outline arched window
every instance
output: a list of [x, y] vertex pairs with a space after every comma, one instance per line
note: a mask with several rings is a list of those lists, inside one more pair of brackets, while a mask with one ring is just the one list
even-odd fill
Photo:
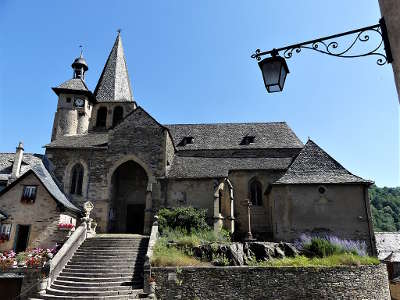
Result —
[[123, 108], [120, 106], [118, 106], [114, 108], [113, 117], [113, 126], [117, 125], [122, 119], [123, 117]]
[[100, 107], [97, 112], [96, 127], [104, 127], [106, 126], [107, 114], [107, 108], [105, 107]]
[[253, 180], [250, 184], [250, 199], [252, 203], [252, 205], [261, 206], [262, 204], [262, 187], [261, 183], [257, 180]]
[[83, 174], [84, 172], [83, 166], [79, 163], [75, 165], [74, 166], [71, 171], [71, 175], [72, 177], [71, 181], [70, 192], [71, 194], [82, 195]]

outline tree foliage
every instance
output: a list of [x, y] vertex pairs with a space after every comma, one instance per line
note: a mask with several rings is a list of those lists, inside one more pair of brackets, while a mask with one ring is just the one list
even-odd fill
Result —
[[210, 229], [206, 222], [206, 210], [202, 209], [198, 209], [191, 207], [179, 207], [175, 208], [169, 209], [164, 208], [159, 210], [158, 214], [159, 220], [159, 229], [161, 233], [168, 228], [171, 229], [182, 229], [189, 233], [193, 230], [198, 231], [202, 231]]
[[369, 190], [369, 194], [371, 205], [371, 211], [373, 219], [374, 231], [400, 231], [400, 187], [392, 188], [386, 187], [380, 188], [374, 185]]

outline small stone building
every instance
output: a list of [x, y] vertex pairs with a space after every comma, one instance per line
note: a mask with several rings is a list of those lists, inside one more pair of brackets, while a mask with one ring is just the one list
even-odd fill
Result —
[[387, 269], [389, 278], [391, 296], [393, 300], [400, 299], [400, 232], [375, 232], [376, 244], [377, 251], [378, 255], [378, 259], [386, 264]]
[[366, 241], [370, 249], [374, 249], [371, 218], [367, 191], [371, 182], [351, 174], [310, 139], [305, 146], [285, 122], [208, 124], [161, 124], [135, 101], [129, 77], [120, 34], [118, 35], [93, 93], [84, 82], [88, 66], [82, 55], [73, 62], [73, 78], [54, 88], [58, 101], [50, 142], [46, 146], [45, 158], [53, 165], [52, 172], [66, 198], [77, 207], [89, 200], [94, 203], [94, 214], [100, 232], [114, 232], [149, 233], [154, 214], [162, 207], [192, 206], [206, 209], [210, 224], [217, 230], [224, 228], [239, 235], [247, 234], [248, 220], [247, 198], [252, 202], [250, 217], [253, 234], [260, 239], [293, 241], [303, 232], [330, 232], [341, 237]]
[[75, 224], [76, 218], [80, 211], [75, 205], [71, 203], [57, 185], [55, 180], [50, 174], [45, 166], [46, 162], [43, 156], [31, 154], [24, 154], [21, 142], [15, 154], [9, 153], [0, 153], [0, 183], [2, 187], [0, 194], [0, 251], [13, 249], [17, 252], [23, 251], [28, 248], [32, 248], [36, 247], [47, 248], [54, 247], [58, 242], [62, 242], [66, 235], [65, 231], [59, 230], [59, 224], [65, 222]]

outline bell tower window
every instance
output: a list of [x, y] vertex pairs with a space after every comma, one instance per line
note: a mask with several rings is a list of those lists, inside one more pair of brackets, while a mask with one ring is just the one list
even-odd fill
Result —
[[106, 127], [107, 113], [107, 108], [105, 107], [100, 107], [97, 112], [96, 125], [96, 127]]
[[78, 163], [72, 169], [71, 173], [72, 177], [71, 181], [70, 192], [71, 194], [82, 195], [83, 175], [84, 172], [83, 167], [82, 165]]
[[115, 126], [122, 121], [123, 117], [123, 108], [120, 106], [118, 106], [114, 108], [113, 115], [113, 126]]

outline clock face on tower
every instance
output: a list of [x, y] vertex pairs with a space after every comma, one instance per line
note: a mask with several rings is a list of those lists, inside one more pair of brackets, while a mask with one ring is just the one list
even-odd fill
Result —
[[79, 98], [75, 98], [74, 103], [75, 107], [82, 108], [80, 107], [84, 107], [84, 105], [85, 101], [83, 99]]

